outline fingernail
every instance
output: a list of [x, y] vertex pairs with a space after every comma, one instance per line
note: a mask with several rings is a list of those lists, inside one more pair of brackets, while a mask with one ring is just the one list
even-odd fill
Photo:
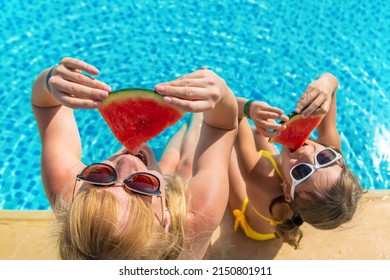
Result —
[[96, 67], [92, 66], [90, 68], [90, 72], [98, 74], [99, 72], [99, 71]]
[[160, 93], [163, 93], [164, 89], [165, 88], [161, 85], [156, 85], [155, 88], [156, 91]]
[[106, 98], [108, 96], [108, 92], [104, 91], [100, 91], [100, 97], [102, 98]]
[[173, 101], [172, 100], [170, 97], [164, 96], [163, 101], [168, 104], [169, 104]]
[[94, 101], [93, 103], [93, 107], [96, 108], [102, 103], [99, 101]]
[[104, 85], [104, 88], [103, 89], [108, 92], [111, 92], [112, 90], [110, 86], [108, 85]]

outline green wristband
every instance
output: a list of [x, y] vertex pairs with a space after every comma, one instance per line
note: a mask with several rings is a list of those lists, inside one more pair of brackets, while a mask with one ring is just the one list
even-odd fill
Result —
[[256, 100], [249, 100], [245, 103], [243, 111], [244, 112], [244, 116], [248, 118], [250, 118], [249, 115], [250, 105]]
[[51, 93], [51, 88], [49, 84], [49, 80], [52, 74], [52, 70], [53, 71], [55, 67], [52, 67], [49, 71], [46, 77], [46, 86], [47, 90]]

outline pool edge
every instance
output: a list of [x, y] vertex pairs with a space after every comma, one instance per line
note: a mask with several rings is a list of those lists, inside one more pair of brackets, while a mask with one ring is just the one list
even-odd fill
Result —
[[[390, 259], [390, 236], [390, 190], [371, 190], [363, 195], [361, 207], [350, 228], [325, 231], [317, 230], [306, 224], [301, 227], [304, 233], [300, 248], [296, 250], [279, 240], [274, 240], [263, 242], [256, 242], [245, 237], [242, 232], [233, 232], [231, 213], [228, 209], [221, 224], [214, 233], [206, 259], [245, 259], [290, 260], [296, 259], [305, 260], [313, 259], [318, 260], [379, 260]], [[0, 243], [2, 247], [0, 251], [0, 260], [58, 260], [56, 244], [52, 229], [55, 214], [50, 210], [0, 210]]]

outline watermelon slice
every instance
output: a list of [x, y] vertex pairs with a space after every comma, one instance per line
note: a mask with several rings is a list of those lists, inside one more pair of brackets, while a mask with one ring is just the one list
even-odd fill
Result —
[[127, 89], [111, 92], [107, 98], [103, 100], [98, 110], [119, 142], [125, 146], [130, 151], [134, 151], [150, 140], [168, 127], [173, 125], [183, 116], [185, 112], [172, 107], [163, 102], [163, 96], [151, 90], [139, 89]]
[[288, 115], [289, 120], [285, 122], [279, 122], [284, 124], [287, 126], [286, 129], [282, 130], [280, 134], [276, 137], [268, 139], [272, 143], [276, 142], [293, 150], [296, 150], [301, 147], [310, 136], [312, 132], [320, 123], [324, 115], [316, 117], [304, 119], [300, 113], [293, 112]]

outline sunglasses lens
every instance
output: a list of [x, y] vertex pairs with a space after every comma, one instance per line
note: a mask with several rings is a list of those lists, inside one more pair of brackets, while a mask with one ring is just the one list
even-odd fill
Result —
[[331, 149], [326, 149], [317, 154], [316, 159], [318, 163], [318, 164], [323, 165], [327, 164], [331, 162], [336, 159], [337, 156], [335, 152]]
[[160, 187], [160, 182], [158, 178], [150, 174], [144, 173], [136, 173], [124, 181], [125, 185], [130, 188], [130, 189], [135, 191], [139, 191], [142, 193], [154, 193], [158, 191]]
[[110, 166], [101, 164], [95, 164], [89, 166], [85, 168], [79, 176], [82, 179], [90, 182], [101, 183], [110, 183], [115, 182], [117, 177], [115, 169]]
[[312, 171], [312, 169], [309, 165], [305, 164], [300, 164], [296, 166], [291, 170], [291, 173], [292, 177], [296, 180], [300, 180], [304, 178], [309, 175]]

